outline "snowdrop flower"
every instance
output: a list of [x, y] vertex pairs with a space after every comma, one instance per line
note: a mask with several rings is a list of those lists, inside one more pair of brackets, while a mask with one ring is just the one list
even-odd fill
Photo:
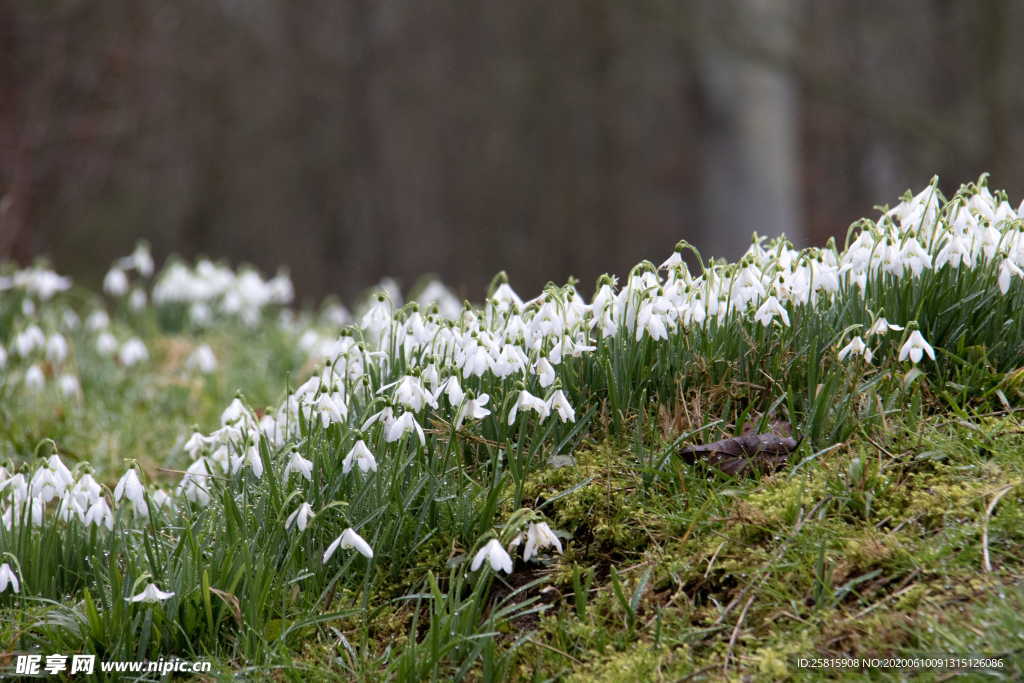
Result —
[[236, 397], [222, 413], [220, 419], [222, 425], [227, 425], [239, 422], [245, 420], [248, 416], [248, 412], [245, 406], [240, 399]]
[[961, 264], [967, 267], [973, 266], [973, 257], [970, 247], [961, 236], [954, 234], [936, 256], [934, 266], [937, 270], [947, 263], [957, 269]]
[[372, 471], [377, 471], [378, 467], [375, 458], [361, 438], [350, 450], [343, 461], [343, 473], [347, 474], [352, 470], [353, 466], [358, 466], [359, 470], [364, 473]]
[[456, 430], [460, 428], [466, 418], [475, 419], [482, 419], [491, 414], [490, 410], [484, 407], [489, 401], [489, 394], [483, 393], [479, 397], [473, 398], [468, 398], [463, 404], [459, 406], [454, 424]]
[[82, 518], [83, 524], [90, 525], [105, 526], [108, 530], [112, 530], [113, 522], [113, 517], [112, 512], [107, 504], [105, 499], [99, 498], [89, 507]]
[[466, 357], [461, 367], [465, 376], [475, 376], [480, 377], [491, 368], [493, 364], [493, 360], [484, 347], [477, 345], [467, 352]]
[[118, 349], [118, 343], [116, 339], [111, 333], [104, 331], [98, 335], [96, 342], [96, 349], [99, 354], [105, 356], [110, 356]]
[[70, 471], [64, 464], [59, 455], [53, 453], [47, 460], [47, 468], [52, 474], [55, 481], [61, 489], [66, 489], [71, 487], [74, 483], [74, 478]]
[[249, 466], [253, 474], [257, 478], [261, 478], [264, 470], [263, 461], [258, 449], [255, 445], [251, 445], [247, 450], [244, 459], [245, 463]]
[[81, 320], [75, 311], [71, 309], [65, 309], [62, 314], [62, 323], [65, 328], [69, 330], [74, 330], [79, 327]]
[[65, 493], [58, 506], [58, 518], [62, 521], [69, 522], [73, 517], [84, 521], [85, 512], [75, 498], [71, 495]]
[[8, 355], [4, 347], [0, 344], [0, 370], [6, 366]]
[[26, 370], [24, 377], [24, 383], [26, 388], [31, 391], [40, 391], [45, 385], [45, 376], [41, 368], [38, 365], [34, 364]]
[[137, 603], [146, 603], [150, 604], [165, 601], [174, 596], [175, 592], [165, 592], [161, 590], [153, 583], [148, 583], [144, 590], [139, 594], [126, 599], [128, 602]]
[[128, 291], [129, 285], [128, 279], [124, 271], [118, 268], [112, 268], [106, 275], [103, 282], [103, 290], [112, 296], [118, 297], [122, 296]]
[[679, 248], [677, 248], [670, 257], [660, 264], [658, 268], [660, 270], [666, 270], [682, 264], [683, 262]]
[[508, 426], [514, 424], [519, 410], [533, 410], [541, 416], [541, 419], [546, 419], [550, 413], [550, 408], [547, 402], [540, 398], [534, 396], [524, 389], [519, 392], [517, 399], [509, 413], [507, 421]]
[[930, 359], [935, 360], [934, 350], [923, 337], [919, 331], [914, 330], [910, 335], [907, 341], [900, 350], [899, 357], [900, 362], [908, 358], [916, 365], [922, 358], [923, 354], [927, 354]]
[[210, 500], [210, 495], [207, 489], [206, 482], [210, 475], [210, 470], [206, 458], [200, 458], [187, 468], [186, 473], [177, 487], [176, 492], [187, 500], [202, 506], [209, 504]]
[[156, 508], [165, 508], [169, 509], [173, 508], [173, 502], [169, 494], [162, 489], [158, 489], [151, 495], [150, 500]]
[[155, 265], [148, 245], [143, 242], [139, 242], [131, 255], [121, 260], [123, 267], [128, 268], [134, 267], [140, 275], [147, 278], [153, 274]]
[[902, 326], [891, 324], [882, 316], [875, 321], [867, 331], [865, 335], [870, 336], [880, 334], [884, 334], [890, 330], [901, 331], [904, 329]]
[[387, 298], [384, 294], [380, 294], [375, 301], [363, 316], [360, 321], [360, 325], [374, 336], [378, 335], [390, 326], [392, 318], [390, 308]]
[[127, 367], [147, 360], [149, 355], [144, 343], [139, 338], [132, 338], [123, 344], [119, 352], [119, 359], [122, 364]]
[[556, 376], [554, 368], [547, 358], [540, 357], [533, 366], [534, 372], [538, 375], [541, 387], [546, 388], [555, 382]]
[[528, 562], [536, 553], [537, 551], [546, 547], [554, 547], [560, 555], [562, 552], [562, 546], [557, 536], [555, 535], [546, 522], [540, 522], [538, 523], [531, 523], [528, 527], [526, 534], [526, 543], [524, 549], [523, 559]]
[[557, 389], [547, 401], [547, 406], [549, 410], [555, 410], [563, 423], [568, 422], [575, 422], [575, 412], [573, 408], [570, 404], [562, 389]]
[[60, 480], [50, 468], [46, 467], [41, 467], [34, 472], [30, 480], [29, 489], [32, 495], [40, 500], [45, 505], [55, 498], [61, 495], [66, 488], [65, 484]]
[[129, 306], [134, 311], [140, 311], [145, 308], [147, 301], [146, 292], [139, 288], [133, 290], [129, 298]]
[[7, 562], [0, 566], [0, 593], [6, 592], [10, 588], [11, 592], [16, 594], [20, 592], [20, 584], [18, 578]]
[[148, 507], [145, 500], [145, 490], [139, 479], [135, 469], [133, 468], [127, 470], [123, 476], [119, 479], [114, 491], [114, 498], [116, 502], [125, 499], [132, 503], [137, 514], [144, 516], [148, 514]]
[[310, 519], [315, 516], [312, 507], [307, 503], [303, 502], [297, 509], [290, 514], [285, 523], [285, 530], [290, 529], [293, 525], [297, 526], [299, 531], [303, 532], [307, 527]]
[[423, 429], [417, 421], [412, 413], [408, 412], [404, 412], [400, 417], [396, 419], [388, 425], [386, 430], [385, 439], [389, 443], [397, 441], [408, 432], [415, 432], [420, 442], [421, 446], [425, 446], [425, 437]]
[[873, 357], [873, 353], [866, 345], [860, 336], [856, 336], [844, 347], [838, 353], [838, 358], [841, 362], [851, 355], [859, 355], [863, 356], [866, 362], [870, 363]]
[[[666, 305], [660, 305], [655, 301], [648, 301], [642, 304], [637, 315], [637, 323], [635, 339], [639, 342], [645, 332], [655, 341], [668, 339], [668, 329], [663, 309]], [[664, 300], [662, 296], [658, 298]]]
[[434, 397], [422, 384], [419, 378], [407, 375], [400, 380], [394, 394], [394, 400], [398, 403], [403, 405], [415, 412], [419, 412], [425, 405], [429, 405], [433, 408], [437, 409], [437, 403]]
[[33, 352], [34, 349], [45, 346], [46, 342], [46, 338], [41, 329], [37, 325], [32, 325], [16, 336], [13, 341], [14, 348], [21, 357], [26, 357]]
[[369, 544], [358, 534], [351, 528], [346, 528], [341, 535], [334, 540], [328, 547], [323, 556], [323, 562], [325, 565], [338, 547], [344, 549], [353, 548], [368, 559], [372, 559], [373, 555], [373, 551]]
[[780, 318], [785, 326], [790, 326], [790, 320], [787, 311], [781, 305], [776, 297], [772, 295], [759, 307], [754, 316], [756, 321], [767, 327], [776, 316]]
[[926, 269], [931, 268], [932, 264], [931, 257], [915, 238], [910, 238], [904, 242], [902, 249], [899, 252], [898, 261], [902, 266], [909, 267], [914, 276], [919, 276]]
[[461, 404], [465, 395], [457, 376], [453, 375], [444, 381], [441, 387], [445, 393], [451, 406], [457, 406]]
[[46, 345], [46, 358], [54, 363], [60, 364], [66, 359], [68, 352], [68, 344], [64, 337], [58, 333], [54, 333], [48, 339]]
[[61, 392], [64, 396], [69, 398], [81, 395], [81, 387], [78, 378], [71, 374], [63, 374], [58, 380], [58, 385]]
[[204, 374], [209, 374], [216, 370], [217, 366], [217, 360], [210, 346], [206, 344], [200, 344], [190, 355], [186, 362], [186, 367]]
[[89, 506], [99, 498], [101, 494], [101, 488], [90, 473], [86, 473], [80, 477], [71, 490], [71, 493], [82, 506]]
[[380, 422], [384, 427], [386, 431], [395, 420], [392, 406], [385, 406], [383, 409], [372, 415], [361, 425], [360, 430], [364, 432], [375, 423]]
[[91, 331], [96, 332], [105, 329], [109, 326], [110, 322], [108, 314], [103, 310], [95, 310], [86, 318], [86, 327]]
[[471, 571], [477, 571], [486, 559], [494, 571], [498, 571], [502, 570], [509, 574], [512, 574], [513, 563], [511, 557], [501, 544], [497, 539], [490, 539], [475, 555], [471, 565]]
[[317, 409], [320, 415], [322, 427], [327, 428], [330, 424], [339, 423], [344, 423], [347, 417], [348, 411], [346, 403], [340, 394], [332, 395], [325, 393], [319, 396], [316, 403]]
[[301, 456], [297, 451], [293, 451], [283, 473], [283, 479], [286, 483], [290, 474], [294, 472], [300, 474], [308, 481], [312, 481], [311, 477], [313, 462]]
[[1009, 258], [1005, 258], [1000, 264], [998, 276], [998, 285], [1002, 294], [1006, 294], [1009, 288], [1012, 277], [1024, 278], [1024, 272]]

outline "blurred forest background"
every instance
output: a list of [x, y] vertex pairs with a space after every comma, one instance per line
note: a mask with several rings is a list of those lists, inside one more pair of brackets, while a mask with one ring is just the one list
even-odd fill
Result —
[[736, 257], [753, 232], [790, 235], [800, 245], [844, 235], [850, 222], [939, 174], [947, 191], [989, 169], [993, 186], [1024, 195], [1024, 56], [1024, 3], [1011, 0], [905, 0], [898, 2], [783, 0], [532, 0], [469, 2], [446, 0], [0, 0], [0, 259], [50, 255], [61, 272], [96, 281], [114, 258], [130, 251], [137, 237], [148, 239], [159, 258], [174, 253], [250, 262], [269, 272], [286, 264], [302, 297], [354, 293], [390, 274], [409, 287], [421, 273], [435, 272], [461, 294], [478, 300], [493, 273], [504, 268], [524, 295], [576, 274], [586, 295], [601, 272], [623, 272], [642, 258], [663, 259], [680, 237], [696, 243], [706, 255]]

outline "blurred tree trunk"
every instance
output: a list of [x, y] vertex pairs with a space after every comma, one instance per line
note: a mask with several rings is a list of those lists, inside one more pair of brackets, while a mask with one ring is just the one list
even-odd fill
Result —
[[[798, 85], [794, 74], [756, 59], [725, 42], [708, 42], [702, 66], [702, 77], [708, 115], [704, 154], [705, 224], [716, 228], [703, 234], [705, 248], [711, 255], [736, 257], [746, 249], [753, 231], [761, 235], [774, 236], [785, 233], [795, 244], [805, 243], [801, 208]], [[799, 0], [734, 0], [717, 4], [705, 18], [727, 32], [717, 32], [735, 41], [755, 39], [760, 47], [781, 55], [792, 53]], [[732, 36], [727, 31], [730, 24], [735, 26]]]

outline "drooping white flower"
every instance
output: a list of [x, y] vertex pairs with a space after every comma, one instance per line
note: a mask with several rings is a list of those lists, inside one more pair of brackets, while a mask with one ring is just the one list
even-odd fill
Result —
[[0, 566], [0, 593], [6, 592], [9, 588], [15, 594], [20, 592], [20, 584], [17, 576], [8, 563], [5, 563]]
[[754, 316], [756, 321], [767, 327], [775, 317], [779, 317], [785, 326], [790, 326], [790, 320], [787, 312], [774, 295], [772, 295], [765, 300], [763, 304], [759, 307]]
[[575, 422], [575, 412], [564, 393], [562, 389], [557, 389], [547, 401], [548, 410], [554, 410], [559, 416], [561, 422]]
[[429, 405], [433, 408], [437, 409], [437, 403], [432, 393], [425, 388], [419, 378], [407, 375], [399, 381], [394, 394], [394, 400], [398, 403], [405, 406], [414, 412], [418, 412], [422, 410], [425, 405]]
[[1024, 272], [1010, 258], [1006, 258], [1000, 263], [998, 277], [998, 285], [1002, 294], [1006, 294], [1010, 285], [1012, 277], [1018, 277], [1024, 279]]
[[425, 435], [422, 428], [411, 412], [404, 412], [401, 416], [397, 418], [386, 427], [385, 440], [389, 443], [397, 441], [407, 433], [414, 432], [417, 436], [421, 446], [425, 446]]
[[490, 396], [486, 392], [477, 397], [465, 400], [459, 407], [454, 424], [455, 429], [459, 429], [466, 418], [473, 419], [482, 419], [491, 414], [490, 410], [484, 407], [489, 401]]
[[305, 458], [296, 451], [293, 451], [285, 468], [282, 477], [286, 483], [291, 473], [299, 473], [308, 481], [313, 480], [311, 475], [313, 466], [313, 462]]
[[540, 415], [541, 419], [546, 419], [550, 413], [550, 408], [547, 402], [523, 389], [519, 393], [517, 399], [509, 413], [507, 421], [508, 426], [514, 424], [519, 410], [532, 410]]
[[890, 330], [901, 331], [905, 328], [901, 326], [889, 323], [884, 317], [880, 317], [875, 321], [867, 331], [865, 335], [870, 336], [880, 334], [884, 334]]
[[136, 514], [143, 515], [149, 514], [145, 499], [145, 490], [134, 468], [130, 468], [122, 476], [115, 487], [114, 494], [115, 501], [127, 500], [132, 503]]
[[124, 267], [134, 267], [141, 276], [148, 277], [153, 274], [154, 268], [154, 262], [147, 244], [140, 242], [130, 256], [122, 259]]
[[682, 257], [680, 251], [675, 250], [670, 257], [660, 264], [659, 270], [664, 270], [678, 266], [683, 263]]
[[502, 545], [497, 539], [491, 539], [476, 553], [471, 564], [471, 571], [477, 571], [486, 559], [494, 571], [504, 571], [509, 574], [512, 574], [513, 564], [511, 557]]
[[263, 461], [258, 449], [255, 445], [251, 445], [247, 450], [244, 458], [245, 462], [250, 468], [253, 474], [257, 478], [261, 478], [264, 470], [264, 466]]
[[150, 500], [156, 509], [164, 508], [171, 509], [174, 507], [172, 498], [165, 490], [157, 488], [151, 495]]
[[562, 552], [562, 546], [560, 541], [550, 528], [546, 522], [530, 523], [526, 533], [526, 543], [524, 549], [523, 560], [528, 561], [535, 555], [537, 551], [546, 547], [554, 547], [560, 555]]
[[26, 388], [31, 391], [40, 391], [45, 385], [45, 376], [39, 365], [34, 364], [26, 370], [23, 380]]
[[900, 350], [899, 357], [900, 362], [909, 358], [915, 364], [919, 363], [922, 358], [923, 354], [927, 354], [930, 359], [935, 360], [935, 356], [934, 351], [918, 330], [914, 330], [910, 335], [907, 341]]
[[873, 352], [866, 345], [860, 336], [856, 336], [844, 347], [838, 353], [838, 358], [841, 362], [851, 355], [859, 355], [863, 356], [866, 362], [871, 363], [873, 356]]
[[118, 343], [116, 337], [107, 331], [103, 331], [97, 336], [96, 343], [96, 349], [99, 354], [103, 356], [110, 356], [114, 354], [118, 347]]
[[83, 516], [82, 520], [84, 524], [89, 525], [105, 526], [110, 531], [113, 526], [113, 517], [112, 512], [107, 504], [105, 499], [101, 497], [91, 504]]
[[46, 338], [41, 329], [36, 325], [31, 325], [27, 329], [16, 335], [13, 341], [13, 347], [22, 358], [27, 357], [37, 348], [45, 347], [46, 342]]
[[305, 531], [311, 518], [315, 516], [313, 509], [308, 503], [303, 502], [297, 509], [290, 514], [285, 523], [285, 529], [288, 530], [295, 524], [300, 532]]
[[358, 466], [359, 470], [364, 473], [372, 471], [377, 471], [378, 467], [375, 457], [366, 445], [364, 441], [360, 438], [350, 450], [343, 461], [343, 473], [347, 474], [352, 470], [353, 466]]
[[536, 362], [533, 367], [536, 374], [538, 375], [541, 387], [546, 388], [555, 382], [556, 376], [554, 368], [546, 357], [541, 357]]
[[121, 346], [118, 357], [123, 366], [127, 367], [148, 360], [149, 355], [145, 345], [139, 338], [132, 338], [127, 341]]
[[66, 339], [60, 333], [54, 333], [48, 338], [46, 344], [46, 359], [54, 363], [59, 364], [65, 360], [68, 354], [68, 345]]
[[127, 599], [128, 602], [137, 603], [156, 603], [168, 600], [176, 594], [173, 592], [165, 592], [161, 590], [153, 583], [148, 583], [144, 590], [140, 593]]
[[110, 323], [109, 315], [103, 310], [95, 310], [86, 317], [86, 326], [90, 331], [97, 332], [106, 329]]
[[186, 362], [186, 368], [197, 371], [203, 374], [209, 374], [216, 370], [217, 366], [217, 360], [213, 351], [209, 345], [205, 344], [201, 344], [191, 353]]
[[353, 548], [368, 559], [372, 559], [373, 555], [373, 551], [369, 544], [357, 533], [351, 528], [346, 528], [341, 535], [334, 540], [328, 547], [323, 556], [323, 562], [325, 565], [338, 547], [344, 549]]
[[960, 235], [954, 234], [948, 240], [944, 246], [935, 257], [934, 266], [937, 270], [947, 263], [956, 269], [962, 265], [968, 267], [973, 267], [973, 257], [970, 246]]
[[129, 285], [128, 279], [124, 271], [118, 268], [113, 268], [105, 275], [103, 283], [103, 290], [112, 296], [118, 297], [122, 296], [128, 291]]
[[227, 408], [222, 413], [220, 417], [221, 425], [228, 425], [240, 422], [246, 420], [249, 416], [248, 410], [240, 399], [236, 397], [231, 402]]
[[136, 287], [131, 293], [129, 297], [129, 307], [134, 311], [140, 311], [144, 309], [147, 303], [147, 296], [144, 290]]
[[84, 473], [78, 480], [71, 489], [71, 493], [78, 501], [82, 505], [88, 507], [100, 497], [101, 493], [101, 488], [90, 473]]
[[923, 271], [932, 267], [932, 261], [931, 257], [928, 253], [915, 238], [909, 238], [904, 242], [902, 247], [898, 253], [897, 264], [901, 272], [904, 267], [909, 268], [915, 277], [920, 275]]
[[210, 499], [208, 480], [210, 476], [210, 468], [206, 458], [201, 457], [195, 461], [188, 467], [184, 476], [176, 489], [177, 494], [185, 497], [185, 499], [203, 506], [209, 505]]
[[65, 493], [58, 506], [58, 518], [66, 523], [72, 519], [76, 519], [84, 521], [85, 512], [75, 497], [67, 493]]
[[465, 395], [457, 376], [453, 375], [444, 381], [441, 386], [445, 393], [451, 406], [457, 406], [461, 404]]
[[347, 417], [348, 411], [347, 404], [341, 394], [333, 394], [323, 393], [317, 398], [316, 407], [321, 419], [321, 424], [325, 428], [331, 424], [344, 423]]

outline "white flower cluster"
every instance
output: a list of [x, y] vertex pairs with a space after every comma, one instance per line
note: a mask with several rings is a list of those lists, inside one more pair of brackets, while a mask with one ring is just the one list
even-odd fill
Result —
[[20, 270], [8, 276], [0, 276], [0, 292], [15, 289], [20, 289], [25, 293], [42, 301], [46, 301], [52, 298], [56, 293], [67, 290], [71, 287], [71, 279], [41, 267], [34, 267]]
[[[53, 454], [27, 478], [23, 473], [12, 474], [0, 466], [0, 494], [4, 503], [0, 521], [7, 530], [18, 524], [42, 525], [45, 511], [51, 507], [60, 520], [67, 522], [73, 519], [86, 526], [101, 526], [111, 530], [114, 523], [114, 515], [102, 488], [88, 470], [72, 473], [57, 454]], [[172, 501], [169, 495], [158, 489], [147, 493], [134, 469], [129, 469], [119, 482], [113, 493], [113, 501], [129, 507], [134, 514], [142, 518], [149, 517], [147, 498], [157, 507], [169, 507]]]
[[237, 272], [228, 267], [204, 259], [197, 262], [193, 269], [179, 261], [166, 266], [160, 275], [153, 289], [153, 299], [156, 304], [178, 303], [187, 305], [191, 321], [199, 325], [209, 324], [217, 313], [236, 316], [249, 325], [255, 325], [268, 305], [284, 305], [290, 303], [294, 296], [293, 285], [288, 275], [282, 272], [266, 281], [256, 272], [250, 269], [242, 269]]
[[[505, 281], [496, 284], [482, 307], [462, 307], [435, 289], [437, 305], [396, 307], [391, 296], [380, 294], [357, 317], [352, 328], [332, 343], [327, 367], [293, 391], [277, 409], [259, 418], [237, 399], [223, 413], [220, 428], [209, 434], [194, 434], [184, 446], [193, 461], [175, 491], [178, 498], [201, 506], [211, 503], [211, 477], [264, 476], [268, 467], [289, 486], [311, 488], [316, 480], [315, 463], [304, 455], [301, 424], [335, 430], [348, 450], [343, 476], [374, 476], [379, 464], [403, 448], [425, 448], [430, 437], [424, 428], [428, 414], [442, 419], [458, 430], [476, 429], [478, 421], [495, 420], [502, 426], [550, 421], [575, 422], [576, 414], [558, 376], [565, 360], [592, 352], [610, 338], [660, 342], [686, 331], [735, 316], [763, 326], [790, 326], [796, 311], [864, 291], [878, 275], [915, 279], [928, 270], [990, 267], [998, 270], [998, 288], [1005, 294], [1015, 278], [1024, 277], [1024, 205], [1015, 210], [981, 184], [943, 204], [934, 184], [885, 213], [877, 222], [866, 221], [844, 251], [833, 248], [795, 250], [781, 238], [767, 245], [758, 238], [737, 263], [714, 262], [694, 277], [682, 261], [683, 243], [659, 268], [645, 262], [634, 268], [620, 288], [611, 277], [602, 278], [589, 304], [572, 285], [550, 288], [526, 302]], [[194, 271], [183, 266], [168, 267], [153, 293], [155, 301], [183, 301], [253, 318], [266, 302], [290, 300], [292, 289], [283, 275], [265, 283], [254, 273], [240, 275], [203, 261]], [[934, 351], [917, 329], [909, 330], [898, 360], [934, 359]], [[856, 355], [871, 363], [874, 355], [860, 336], [838, 352], [842, 359]], [[351, 547], [370, 556], [360, 536], [351, 531], [330, 548]], [[505, 557], [493, 546], [474, 563], [506, 568]], [[904, 328], [878, 317], [864, 336], [881, 335]], [[287, 523], [302, 531], [314, 512], [300, 507]], [[539, 529], [528, 550], [555, 542]], [[136, 500], [125, 494], [137, 514], [143, 514]], [[260, 453], [264, 440], [273, 458]]]

